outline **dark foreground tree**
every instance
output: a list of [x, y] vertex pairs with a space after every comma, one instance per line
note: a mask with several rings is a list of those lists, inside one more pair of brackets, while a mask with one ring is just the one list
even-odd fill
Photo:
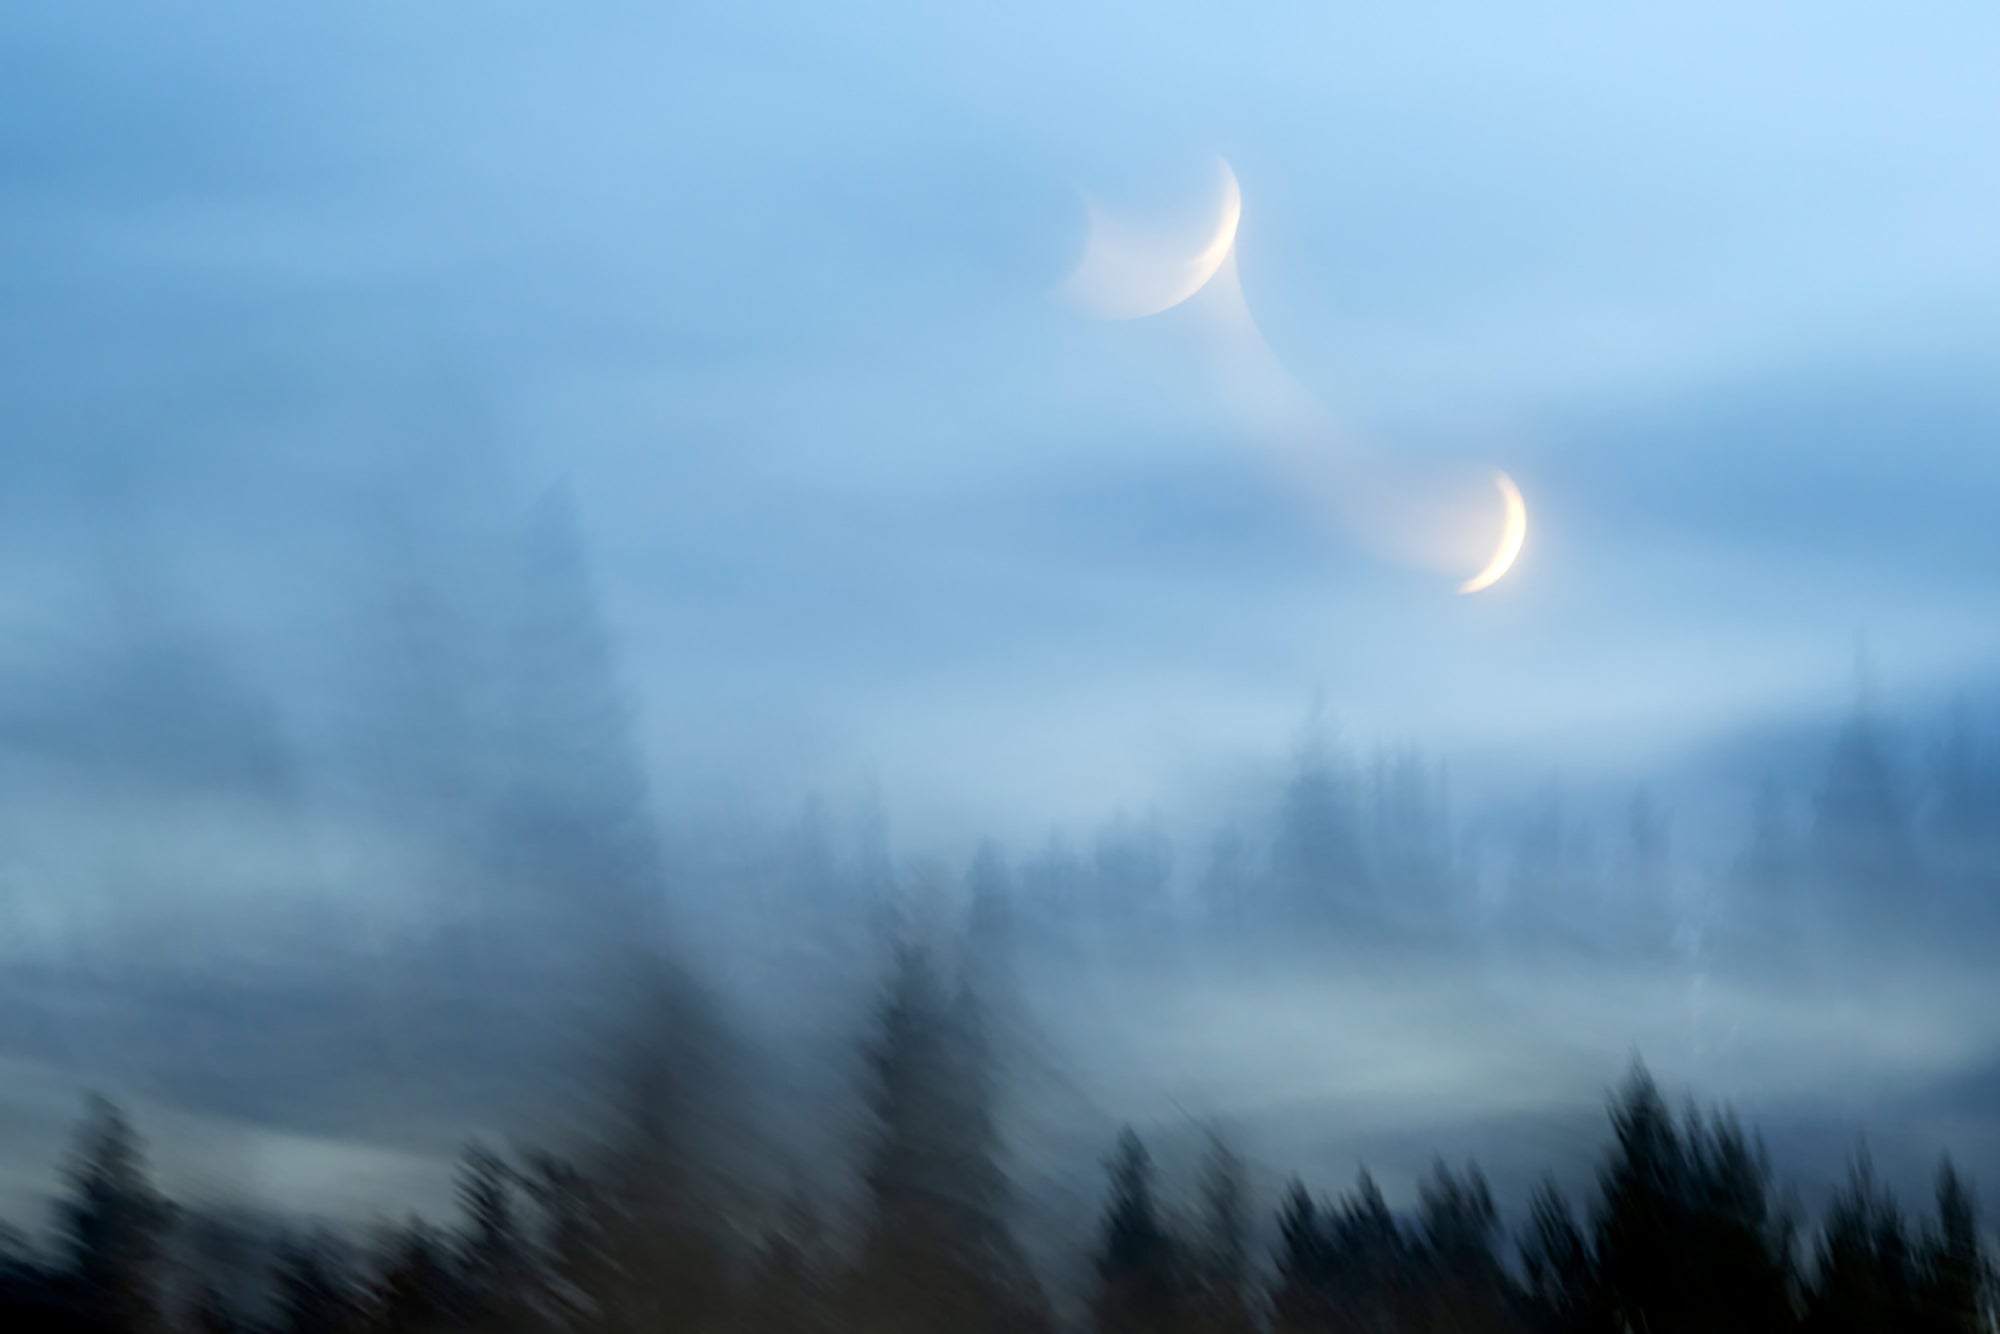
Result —
[[457, 1266], [459, 1296], [466, 1320], [479, 1329], [496, 1332], [522, 1329], [528, 1324], [531, 1306], [530, 1255], [518, 1207], [518, 1194], [512, 1169], [496, 1154], [477, 1144], [465, 1151], [457, 1188], [459, 1207], [465, 1219]]
[[1194, 1297], [1197, 1325], [1214, 1334], [1246, 1334], [1259, 1328], [1255, 1307], [1251, 1251], [1251, 1204], [1244, 1163], [1219, 1133], [1210, 1131], [1199, 1189], [1199, 1230], [1194, 1245], [1193, 1265]]
[[1682, 1123], [1671, 1115], [1650, 1075], [1636, 1068], [1612, 1106], [1614, 1145], [1600, 1176], [1601, 1198], [1594, 1226], [1594, 1253], [1600, 1294], [1615, 1324], [1663, 1334], [1763, 1334], [1789, 1326], [1795, 1309], [1791, 1219], [1774, 1197], [1768, 1160], [1730, 1116], [1706, 1118], [1691, 1112]]
[[1948, 1159], [1939, 1168], [1936, 1187], [1937, 1220], [1924, 1239], [1920, 1291], [1924, 1334], [1983, 1334], [1991, 1330], [1994, 1313], [1994, 1273], [1981, 1241], [1980, 1224], [1975, 1195]]
[[1190, 1286], [1182, 1248], [1165, 1223], [1156, 1200], [1152, 1159], [1140, 1138], [1129, 1128], [1124, 1131], [1108, 1164], [1109, 1198], [1104, 1212], [1095, 1264], [1096, 1288], [1092, 1303], [1093, 1326], [1101, 1334], [1154, 1334], [1183, 1328], [1190, 1315]]
[[365, 1308], [357, 1280], [344, 1245], [330, 1233], [318, 1232], [289, 1242], [280, 1252], [275, 1275], [276, 1301], [276, 1326], [278, 1334], [355, 1334], [362, 1326]]
[[60, 1231], [65, 1250], [67, 1276], [76, 1293], [77, 1305], [90, 1325], [106, 1334], [149, 1334], [164, 1327], [167, 1272], [167, 1240], [174, 1216], [170, 1206], [151, 1184], [140, 1140], [121, 1110], [105, 1098], [91, 1097], [65, 1177], [69, 1193], [59, 1203]]
[[415, 1221], [390, 1238], [380, 1262], [380, 1271], [373, 1295], [370, 1326], [384, 1334], [445, 1334], [460, 1327], [465, 1318], [466, 1305], [448, 1245], [424, 1224]]
[[1870, 1161], [1864, 1154], [1853, 1164], [1848, 1179], [1829, 1205], [1822, 1221], [1812, 1284], [1807, 1296], [1804, 1323], [1807, 1334], [1856, 1334], [1889, 1329], [1917, 1330], [1920, 1316], [1918, 1262], [1905, 1221], [1893, 1198], [1875, 1177]]
[[1417, 1292], [1414, 1329], [1439, 1334], [1508, 1334], [1519, 1327], [1520, 1297], [1498, 1251], [1500, 1234], [1497, 1209], [1486, 1180], [1475, 1166], [1457, 1175], [1440, 1161], [1420, 1188], [1416, 1241]]
[[927, 1334], [934, 1329], [999, 1334], [1043, 1329], [1048, 1321], [1042, 1297], [1006, 1223], [1002, 1170], [996, 1161], [982, 1040], [966, 1028], [967, 1008], [952, 1003], [928, 953], [907, 942], [897, 947], [868, 1057], [868, 1100], [873, 1130], [865, 1161], [862, 1227], [858, 1260], [844, 1287], [843, 1314], [854, 1326], [881, 1334]]
[[1279, 1334], [1304, 1334], [1325, 1328], [1331, 1317], [1328, 1287], [1330, 1260], [1324, 1211], [1302, 1182], [1295, 1178], [1287, 1187], [1279, 1212], [1275, 1283], [1271, 1297], [1273, 1329]]
[[744, 1319], [745, 1327], [769, 1334], [834, 1334], [831, 1262], [819, 1213], [802, 1185], [795, 1182], [776, 1218], [765, 1231], [753, 1264]]
[[1523, 1289], [1522, 1304], [1527, 1326], [1538, 1334], [1601, 1334], [1613, 1328], [1605, 1305], [1594, 1254], [1572, 1208], [1551, 1179], [1543, 1181], [1531, 1197], [1528, 1219], [1519, 1241]]

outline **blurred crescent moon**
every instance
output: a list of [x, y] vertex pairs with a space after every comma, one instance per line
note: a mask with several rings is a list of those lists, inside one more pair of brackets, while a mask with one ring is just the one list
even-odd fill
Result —
[[1068, 298], [1102, 319], [1135, 319], [1158, 314], [1189, 299], [1212, 279], [1231, 253], [1241, 216], [1240, 186], [1227, 161], [1218, 159], [1222, 180], [1220, 216], [1206, 244], [1191, 256], [1148, 232], [1111, 217], [1086, 195], [1085, 204], [1091, 221], [1085, 253], [1060, 288]]
[[1516, 561], [1524, 543], [1527, 529], [1527, 514], [1521, 493], [1505, 472], [1495, 470], [1494, 481], [1502, 495], [1505, 506], [1505, 521], [1499, 545], [1485, 568], [1461, 584], [1458, 591], [1462, 594], [1474, 593], [1490, 587], [1505, 575]]

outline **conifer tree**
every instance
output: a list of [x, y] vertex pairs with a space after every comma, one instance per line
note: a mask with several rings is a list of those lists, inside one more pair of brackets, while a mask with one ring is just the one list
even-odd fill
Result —
[[1217, 1334], [1240, 1334], [1258, 1327], [1253, 1307], [1250, 1265], [1250, 1198], [1243, 1161], [1217, 1131], [1209, 1131], [1199, 1191], [1200, 1228], [1195, 1259], [1196, 1300], [1199, 1327]]
[[1325, 1214], [1300, 1179], [1294, 1178], [1287, 1186], [1279, 1211], [1275, 1285], [1272, 1296], [1273, 1325], [1278, 1334], [1303, 1334], [1324, 1328], [1330, 1316], [1327, 1286], [1331, 1256]]
[[1359, 1334], [1390, 1334], [1416, 1322], [1415, 1268], [1409, 1242], [1371, 1174], [1364, 1167], [1353, 1190], [1341, 1198], [1331, 1218], [1327, 1285], [1334, 1330]]
[[344, 1248], [328, 1233], [318, 1232], [290, 1241], [280, 1251], [275, 1271], [277, 1334], [353, 1334], [362, 1326], [363, 1306]]
[[1939, 1168], [1936, 1186], [1937, 1219], [1923, 1240], [1920, 1284], [1924, 1334], [1982, 1334], [1992, 1328], [1994, 1272], [1982, 1244], [1977, 1205], [1973, 1193], [1948, 1159]]
[[1615, 1142], [1600, 1175], [1601, 1198], [1594, 1229], [1594, 1252], [1603, 1296], [1614, 1319], [1667, 1334], [1754, 1334], [1788, 1325], [1793, 1313], [1790, 1220], [1772, 1198], [1768, 1161], [1731, 1118], [1688, 1116], [1684, 1126], [1671, 1115], [1650, 1076], [1637, 1066], [1611, 1108]]
[[819, 1214], [802, 1185], [795, 1180], [774, 1223], [765, 1230], [754, 1262], [745, 1317], [749, 1328], [770, 1334], [831, 1334], [834, 1317], [829, 1256]]
[[1047, 1320], [1040, 1296], [1006, 1226], [981, 1039], [966, 1025], [967, 1009], [953, 1004], [928, 952], [906, 941], [897, 946], [868, 1059], [872, 1133], [864, 1175], [864, 1212], [860, 1254], [844, 1295], [848, 1318], [862, 1327], [888, 1333], [946, 1328], [977, 1332], [1040, 1329]]
[[1497, 1252], [1499, 1226], [1497, 1210], [1486, 1180], [1475, 1166], [1455, 1175], [1441, 1160], [1420, 1187], [1417, 1227], [1419, 1258], [1417, 1277], [1423, 1293], [1417, 1305], [1422, 1329], [1459, 1334], [1501, 1334], [1514, 1326], [1519, 1298]]
[[65, 1177], [69, 1194], [58, 1204], [67, 1273], [94, 1328], [104, 1334], [149, 1334], [164, 1327], [168, 1236], [175, 1211], [151, 1183], [140, 1139], [121, 1110], [106, 1098], [91, 1097]]
[[1528, 1221], [1519, 1246], [1524, 1288], [1524, 1303], [1531, 1327], [1540, 1334], [1609, 1334], [1614, 1328], [1602, 1309], [1595, 1257], [1574, 1212], [1551, 1179], [1539, 1184], [1531, 1197]]
[[504, 1160], [482, 1146], [472, 1145], [463, 1156], [457, 1188], [458, 1201], [466, 1226], [459, 1250], [459, 1270], [467, 1318], [486, 1330], [517, 1329], [526, 1319], [528, 1249], [521, 1230], [513, 1175]]
[[370, 1327], [384, 1334], [443, 1334], [460, 1326], [466, 1318], [466, 1309], [447, 1246], [424, 1224], [414, 1221], [391, 1237], [384, 1255], [372, 1305]]
[[1813, 1279], [1806, 1298], [1803, 1328], [1807, 1334], [1870, 1334], [1874, 1331], [1918, 1329], [1920, 1317], [1918, 1261], [1904, 1218], [1887, 1190], [1879, 1182], [1865, 1153], [1853, 1164], [1847, 1181], [1829, 1205], [1822, 1220]]
[[1116, 1150], [1107, 1165], [1110, 1192], [1101, 1227], [1095, 1266], [1097, 1287], [1091, 1309], [1097, 1334], [1160, 1334], [1180, 1328], [1187, 1315], [1189, 1292], [1181, 1247], [1164, 1220], [1155, 1197], [1153, 1161], [1140, 1138], [1129, 1127], [1121, 1133]]

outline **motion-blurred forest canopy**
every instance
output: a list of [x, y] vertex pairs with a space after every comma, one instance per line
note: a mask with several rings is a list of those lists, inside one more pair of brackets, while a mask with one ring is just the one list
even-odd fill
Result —
[[430, 1330], [1046, 1331], [1072, 1327], [1117, 1334], [1363, 1331], [1731, 1332], [1812, 1331], [1965, 1332], [1993, 1329], [1995, 1282], [1972, 1193], [1948, 1160], [1938, 1170], [1932, 1211], [1907, 1217], [1861, 1154], [1815, 1228], [1807, 1231], [1756, 1139], [1728, 1112], [1672, 1111], [1644, 1068], [1635, 1068], [1610, 1103], [1611, 1136], [1581, 1209], [1551, 1182], [1538, 1188], [1511, 1242], [1480, 1170], [1435, 1165], [1411, 1210], [1393, 1211], [1368, 1172], [1338, 1198], [1319, 1197], [1295, 1177], [1277, 1202], [1256, 1200], [1241, 1156], [1213, 1131], [1192, 1181], [1164, 1181], [1140, 1135], [1125, 1129], [1107, 1158], [1094, 1239], [1055, 1284], [1038, 1275], [1022, 1247], [996, 1111], [1005, 1042], [973, 959], [948, 970], [936, 949], [897, 947], [873, 1012], [862, 1068], [870, 1116], [858, 1144], [859, 1188], [839, 1210], [800, 1178], [774, 1191], [730, 1169], [748, 1133], [723, 1034], [703, 996], [663, 971], [644, 993], [598, 1108], [597, 1133], [577, 1157], [468, 1148], [457, 1173], [458, 1219], [447, 1229], [416, 1220], [359, 1234], [252, 1227], [179, 1209], [153, 1186], [138, 1133], [115, 1104], [94, 1099], [75, 1140], [49, 1246], [12, 1241], [0, 1269], [0, 1309], [10, 1329], [108, 1332], [269, 1330], [276, 1334]]
[[[9, 1050], [185, 1108], [337, 1135], [396, 1134], [434, 1154], [466, 1138], [449, 1218], [362, 1227], [282, 1196], [176, 1203], [153, 1179], [125, 1111], [93, 1101], [57, 1190], [53, 1232], [11, 1240], [4, 1288], [15, 1324], [52, 1328], [965, 1330], [1965, 1330], [1986, 1328], [1991, 1300], [1975, 1196], [1947, 1165], [1930, 1216], [1907, 1219], [1864, 1155], [1833, 1195], [1802, 1207], [1733, 1115], [1670, 1110], [1643, 1071], [1618, 1092], [1593, 1183], [1571, 1170], [1604, 1136], [1577, 1129], [1542, 1187], [1497, 1193], [1478, 1169], [1435, 1168], [1394, 1206], [1372, 1177], [1330, 1199], [1296, 1179], [1282, 1189], [1220, 1130], [1160, 1169], [1140, 1135], [1051, 1111], [1173, 1058], [1144, 1044], [1094, 1072], [1092, 1037], [1171, 1025], [1162, 996], [1214, 1007], [1244, 978], [1351, 976], [1346, 1004], [1449, 978], [1463, 1023], [1523, 968], [1701, 986], [1762, 979], [1878, 997], [1913, 958], [1943, 972], [1974, 965], [2000, 886], [2000, 774], [1968, 708], [1940, 720], [1931, 763], [1916, 771], [1870, 695], [1826, 738], [1817, 772], [1773, 777], [1745, 803], [1737, 848], [1686, 852], [1659, 800], [1639, 790], [1608, 830], [1543, 788], [1518, 820], [1476, 836], [1453, 810], [1443, 765], [1406, 746], [1361, 756], [1315, 710], [1279, 783], [1216, 821], [1205, 851], [1186, 857], [1161, 817], [1114, 814], [1090, 836], [1011, 857], [989, 840], [964, 872], [896, 852], [879, 799], [845, 821], [816, 801], [790, 826], [703, 840], [663, 833], [573, 506], [558, 493], [517, 524], [492, 524], [478, 562], [505, 577], [462, 579], [415, 525], [383, 523], [339, 706], [294, 737], [286, 702], [143, 597], [7, 727], [58, 803], [119, 799], [142, 816], [65, 869], [83, 894], [56, 906], [33, 883], [56, 843], [25, 838], [6, 988]], [[1244, 1010], [1283, 1059], [1308, 1065], [1356, 1034], [1380, 1039], [1319, 1092], [1329, 1125], [1407, 1058], [1377, 1010], [1328, 1005], [1305, 1018]], [[244, 890], [210, 915], [147, 908], [121, 879], [164, 893], [199, 880], [215, 851]]]

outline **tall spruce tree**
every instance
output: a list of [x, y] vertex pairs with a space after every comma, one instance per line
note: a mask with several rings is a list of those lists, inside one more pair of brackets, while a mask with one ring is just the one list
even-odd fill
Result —
[[414, 1220], [387, 1239], [370, 1307], [369, 1328], [382, 1334], [443, 1334], [463, 1327], [468, 1315], [459, 1277], [455, 1271], [449, 1246], [423, 1223]]
[[1921, 1317], [1918, 1258], [1906, 1223], [1892, 1196], [1877, 1178], [1866, 1154], [1858, 1156], [1845, 1183], [1828, 1206], [1822, 1218], [1814, 1272], [1806, 1295], [1803, 1326], [1805, 1334], [1874, 1334], [1878, 1331], [1919, 1329]]
[[277, 1334], [355, 1334], [362, 1326], [365, 1308], [347, 1248], [331, 1234], [322, 1230], [292, 1239], [281, 1248], [275, 1270]]
[[831, 1263], [820, 1214], [802, 1183], [794, 1181], [774, 1221], [764, 1230], [753, 1265], [745, 1314], [747, 1326], [763, 1334], [832, 1334], [835, 1328]]
[[1649, 1074], [1637, 1066], [1611, 1108], [1615, 1143], [1600, 1173], [1601, 1198], [1594, 1228], [1594, 1247], [1602, 1293], [1614, 1320], [1662, 1334], [1753, 1334], [1785, 1327], [1793, 1315], [1793, 1285], [1790, 1218], [1773, 1198], [1768, 1161], [1731, 1118], [1689, 1115], [1683, 1125], [1671, 1114]]
[[1371, 1174], [1363, 1168], [1353, 1189], [1336, 1203], [1329, 1231], [1327, 1287], [1333, 1319], [1330, 1328], [1343, 1334], [1390, 1334], [1417, 1323], [1421, 1297], [1411, 1244]]
[[1417, 1328], [1439, 1334], [1504, 1334], [1516, 1328], [1520, 1298], [1498, 1252], [1499, 1228], [1497, 1208], [1484, 1177], [1475, 1166], [1455, 1174], [1440, 1160], [1420, 1187], [1417, 1223], [1418, 1264], [1416, 1268], [1422, 1295], [1417, 1304]]
[[1195, 1241], [1194, 1272], [1198, 1326], [1215, 1334], [1244, 1334], [1259, 1327], [1253, 1303], [1251, 1260], [1251, 1201], [1244, 1162], [1217, 1130], [1208, 1130], [1199, 1186], [1199, 1230]]
[[1295, 1178], [1288, 1184], [1279, 1210], [1275, 1281], [1271, 1299], [1273, 1328], [1279, 1334], [1306, 1334], [1326, 1328], [1331, 1318], [1331, 1301], [1328, 1289], [1331, 1261], [1326, 1215], [1301, 1180]]
[[1573, 1209], [1552, 1180], [1543, 1180], [1531, 1195], [1528, 1219], [1519, 1243], [1526, 1324], [1538, 1334], [1614, 1334], [1616, 1327], [1605, 1309], [1594, 1253]]
[[1093, 1328], [1100, 1334], [1160, 1334], [1181, 1329], [1190, 1316], [1190, 1284], [1182, 1245], [1169, 1229], [1155, 1196], [1153, 1163], [1147, 1148], [1133, 1130], [1125, 1129], [1108, 1164], [1109, 1196], [1103, 1217], [1095, 1265], [1096, 1287], [1092, 1303]]
[[65, 1249], [65, 1268], [90, 1325], [103, 1334], [150, 1334], [164, 1327], [167, 1278], [167, 1241], [175, 1211], [152, 1184], [140, 1139], [122, 1111], [106, 1097], [90, 1097], [65, 1177], [68, 1192], [59, 1202], [59, 1229]]
[[1923, 1239], [1920, 1287], [1923, 1334], [1984, 1334], [1991, 1330], [1994, 1313], [1994, 1272], [1982, 1240], [1976, 1196], [1947, 1158], [1938, 1169], [1936, 1185], [1936, 1220]]
[[467, 1148], [461, 1164], [456, 1196], [465, 1222], [458, 1260], [467, 1319], [487, 1331], [517, 1330], [527, 1323], [529, 1304], [528, 1279], [529, 1249], [521, 1227], [514, 1176], [507, 1163], [493, 1152], [477, 1144]]
[[954, 1005], [929, 951], [907, 940], [897, 944], [867, 1061], [872, 1133], [865, 1163], [861, 1250], [843, 1296], [848, 1319], [863, 1328], [895, 1334], [945, 1328], [999, 1334], [1042, 1328], [1047, 1318], [1038, 1292], [1006, 1226], [980, 1041], [965, 1028], [963, 1009]]

